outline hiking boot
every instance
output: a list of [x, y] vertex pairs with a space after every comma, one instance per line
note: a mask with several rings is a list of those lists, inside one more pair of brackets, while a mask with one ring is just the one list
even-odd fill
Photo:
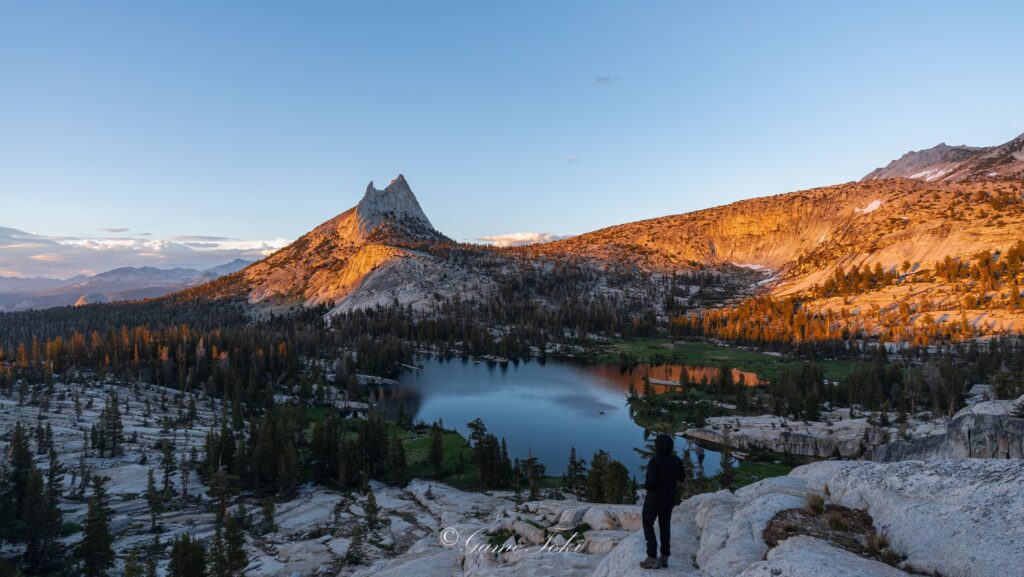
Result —
[[639, 566], [643, 569], [656, 569], [661, 568], [662, 565], [658, 559], [653, 557], [647, 557], [644, 561], [640, 562]]
[[668, 566], [668, 556], [666, 555], [661, 555], [659, 559], [660, 567], [663, 568], [667, 568]]

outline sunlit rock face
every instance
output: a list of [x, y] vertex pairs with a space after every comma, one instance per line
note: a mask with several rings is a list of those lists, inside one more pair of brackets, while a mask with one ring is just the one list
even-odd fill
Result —
[[[559, 241], [528, 247], [523, 250], [536, 255], [574, 254], [603, 262], [625, 263], [653, 271], [752, 269], [763, 274], [758, 287], [780, 298], [799, 294], [807, 311], [851, 315], [860, 330], [876, 335], [887, 312], [903, 301], [911, 305], [915, 314], [923, 307], [933, 319], [954, 319], [965, 313], [970, 324], [987, 332], [1024, 329], [1024, 311], [998, 306], [965, 310], [959, 283], [932, 278], [933, 267], [947, 258], [969, 262], [984, 252], [1001, 256], [1024, 237], [1024, 185], [1019, 179], [984, 182], [931, 182], [899, 178], [849, 183], [742, 201], [704, 210], [614, 226]], [[836, 271], [849, 272], [854, 266], [901, 274], [899, 283], [841, 296], [821, 297], [813, 290], [835, 276]], [[929, 319], [924, 313], [911, 315], [911, 323], [923, 324]], [[999, 289], [998, 299], [1008, 299], [1006, 287]]]
[[606, 260], [625, 260], [653, 270], [673, 270], [694, 266], [729, 265], [773, 271], [778, 278], [772, 289], [785, 294], [811, 286], [828, 278], [834, 269], [880, 265], [888, 271], [906, 262], [926, 268], [947, 256], [972, 256], [980, 251], [1006, 249], [1020, 239], [1024, 218], [1018, 209], [1006, 209], [999, 219], [992, 218], [992, 210], [973, 200], [975, 194], [1005, 192], [1012, 197], [1021, 195], [1021, 184], [1012, 182], [960, 185], [893, 179], [850, 183], [746, 200], [699, 211], [624, 224], [529, 248], [537, 254], [571, 252]]
[[77, 307], [93, 304], [110, 302], [107, 296], [101, 293], [95, 292], [91, 292], [82, 295], [75, 301], [74, 306]]
[[443, 238], [434, 228], [415, 197], [403, 175], [400, 175], [382, 190], [377, 190], [371, 182], [368, 186], [364, 196], [355, 208], [357, 226], [360, 233], [365, 239], [377, 228], [387, 224], [404, 228], [406, 232], [416, 237], [433, 238]]

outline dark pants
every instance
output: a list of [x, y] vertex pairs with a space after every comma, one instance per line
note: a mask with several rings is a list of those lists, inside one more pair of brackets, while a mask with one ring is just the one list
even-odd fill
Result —
[[666, 557], [670, 555], [670, 524], [672, 509], [672, 505], [659, 507], [653, 504], [645, 504], [642, 510], [642, 519], [644, 534], [646, 541], [647, 553], [648, 557], [657, 557], [658, 548], [654, 528], [655, 519], [658, 522], [661, 545], [661, 555]]

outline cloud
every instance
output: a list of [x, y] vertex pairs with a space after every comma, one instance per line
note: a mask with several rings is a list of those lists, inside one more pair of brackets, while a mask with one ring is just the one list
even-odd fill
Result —
[[505, 234], [480, 237], [474, 240], [499, 247], [522, 246], [549, 242], [569, 237], [565, 235], [557, 235], [545, 232], [517, 232]]
[[578, 156], [574, 155], [570, 155], [566, 160], [570, 163], [575, 163], [579, 160]]
[[108, 228], [100, 228], [99, 230], [102, 232], [116, 233], [120, 233], [127, 232], [131, 230], [130, 228], [116, 227], [112, 227]]
[[233, 240], [227, 237], [198, 235], [179, 235], [170, 237], [171, 241], [188, 242], [226, 241]]
[[180, 267], [201, 270], [229, 262], [237, 258], [257, 260], [288, 244], [288, 240], [279, 238], [270, 240], [244, 240], [213, 236], [189, 235], [160, 239], [131, 235], [112, 237], [60, 236], [37, 235], [14, 229], [0, 227], [0, 270], [6, 276], [65, 278], [81, 274], [94, 274], [125, 266], [156, 266], [162, 268]]
[[613, 84], [621, 81], [622, 77], [620, 76], [612, 76], [602, 75], [594, 78], [593, 82], [595, 86], [600, 86]]

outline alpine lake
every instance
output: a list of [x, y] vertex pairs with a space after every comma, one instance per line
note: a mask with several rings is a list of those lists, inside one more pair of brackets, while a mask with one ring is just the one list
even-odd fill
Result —
[[[688, 382], [710, 381], [719, 375], [720, 368], [669, 364], [639, 364], [628, 368], [615, 364], [580, 362], [570, 360], [522, 361], [456, 359], [446, 360], [425, 356], [416, 370], [402, 371], [395, 385], [377, 388], [375, 399], [386, 414], [393, 416], [403, 411], [415, 421], [441, 422], [444, 427], [468, 436], [468, 422], [481, 418], [490, 432], [506, 440], [511, 458], [524, 458], [532, 454], [544, 465], [548, 475], [562, 475], [573, 447], [578, 457], [589, 461], [596, 451], [604, 450], [623, 463], [638, 480], [642, 480], [642, 467], [646, 461], [639, 450], [645, 447], [653, 434], [634, 422], [627, 400], [631, 387], [640, 392], [648, 381], [656, 393], [679, 387], [682, 371], [686, 371]], [[676, 453], [689, 444], [694, 462], [700, 461], [707, 477], [719, 472], [719, 452], [699, 447], [676, 435]], [[733, 378], [757, 383], [757, 375], [734, 370]]]

